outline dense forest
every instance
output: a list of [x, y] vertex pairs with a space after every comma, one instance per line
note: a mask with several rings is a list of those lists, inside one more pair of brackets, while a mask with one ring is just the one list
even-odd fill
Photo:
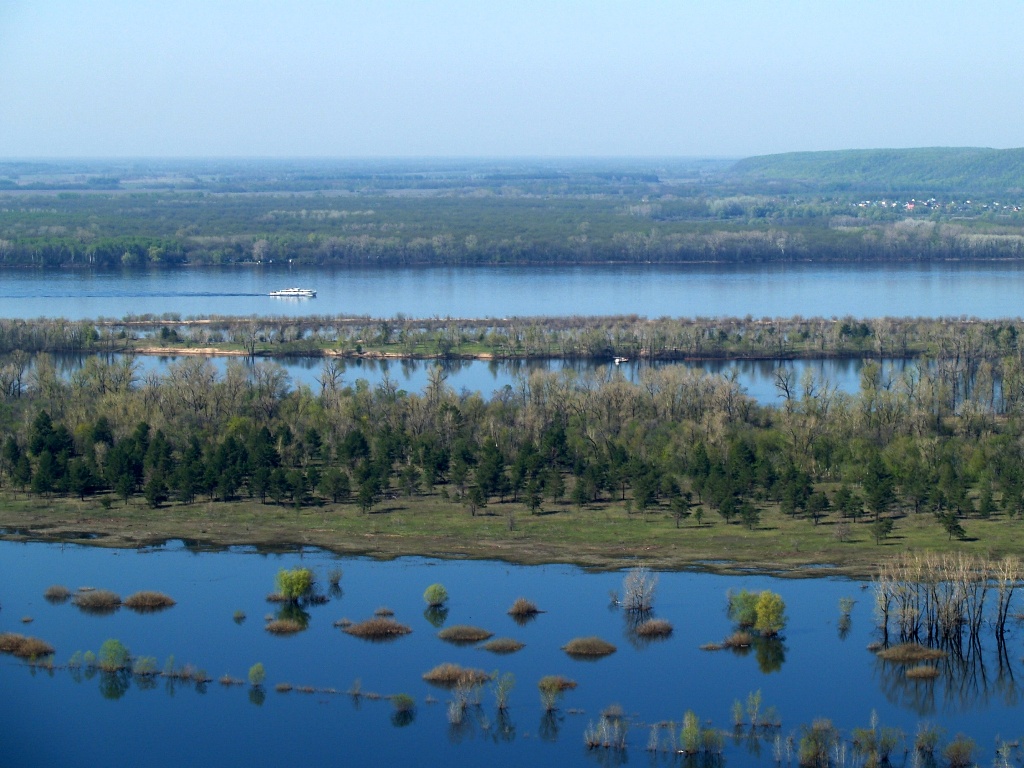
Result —
[[40, 355], [17, 389], [5, 391], [0, 408], [0, 481], [17, 493], [98, 497], [106, 505], [140, 496], [151, 506], [242, 500], [293, 506], [351, 504], [368, 513], [384, 498], [442, 496], [474, 515], [487, 506], [536, 512], [551, 504], [570, 504], [581, 511], [616, 505], [636, 514], [657, 511], [699, 524], [757, 526], [762, 512], [771, 509], [815, 525], [825, 519], [844, 525], [862, 523], [881, 541], [905, 515], [930, 515], [951, 538], [964, 535], [964, 520], [1024, 516], [1024, 400], [1005, 401], [995, 409], [991, 391], [977, 388], [954, 397], [940, 372], [923, 365], [885, 382], [876, 363], [865, 368], [860, 393], [849, 397], [811, 376], [789, 384], [779, 408], [760, 407], [728, 379], [674, 367], [644, 371], [640, 381], [537, 372], [489, 398], [448, 388], [438, 368], [421, 394], [401, 391], [387, 378], [376, 387], [343, 385], [335, 360], [326, 360], [316, 388], [290, 387], [286, 373], [275, 362], [234, 363], [220, 376], [205, 358], [189, 358], [141, 380], [131, 357], [110, 361], [95, 356], [68, 379], [61, 377], [47, 355]]
[[762, 262], [796, 260], [890, 261], [894, 260], [1024, 258], [1024, 190], [1014, 157], [994, 150], [880, 150], [863, 153], [818, 153], [750, 159], [735, 164], [721, 161], [378, 162], [244, 162], [0, 163], [0, 266], [128, 267], [292, 261], [297, 263], [381, 265], [634, 262]]

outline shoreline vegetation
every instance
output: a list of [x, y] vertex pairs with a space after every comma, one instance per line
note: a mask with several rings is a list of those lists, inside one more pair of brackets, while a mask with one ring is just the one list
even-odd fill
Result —
[[747, 317], [648, 318], [635, 315], [581, 317], [441, 318], [380, 318], [313, 315], [302, 317], [234, 317], [216, 316], [185, 318], [172, 314], [160, 316], [129, 316], [120, 320], [0, 319], [0, 356], [0, 369], [19, 368], [23, 376], [28, 356], [36, 353], [230, 357], [421, 360], [587, 360], [612, 362], [616, 359], [655, 361], [929, 358], [974, 366], [983, 361], [998, 363], [1021, 354], [1024, 319], [886, 317], [882, 318], [826, 317], [753, 318]]

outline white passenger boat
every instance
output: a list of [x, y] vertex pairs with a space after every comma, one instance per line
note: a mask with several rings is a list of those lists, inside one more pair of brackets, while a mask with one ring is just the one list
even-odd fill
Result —
[[269, 295], [272, 297], [299, 298], [316, 298], [317, 292], [313, 289], [292, 287], [273, 291]]

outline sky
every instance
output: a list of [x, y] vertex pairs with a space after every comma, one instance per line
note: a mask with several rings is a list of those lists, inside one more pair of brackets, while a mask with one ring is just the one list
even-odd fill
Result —
[[1024, 25], [1022, 0], [848, 0], [289, 0], [0, 0], [0, 157], [735, 157], [791, 151], [914, 146], [1024, 147], [1021, 95], [1024, 91], [1019, 38]]

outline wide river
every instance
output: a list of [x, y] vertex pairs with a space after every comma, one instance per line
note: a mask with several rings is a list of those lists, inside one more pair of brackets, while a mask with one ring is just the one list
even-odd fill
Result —
[[[55, 670], [35, 669], [10, 656], [0, 655], [0, 766], [369, 765], [521, 766], [526, 765], [696, 765], [670, 755], [683, 713], [691, 708], [710, 726], [725, 731], [725, 766], [774, 766], [777, 734], [782, 765], [796, 766], [796, 755], [786, 756], [786, 742], [814, 719], [827, 716], [843, 732], [847, 766], [864, 765], [849, 754], [852, 728], [868, 728], [874, 711], [881, 725], [899, 728], [910, 745], [924, 722], [976, 739], [979, 765], [992, 765], [995, 744], [1024, 737], [1017, 680], [1023, 651], [1017, 622], [1000, 661], [989, 629], [982, 629], [982, 645], [940, 661], [938, 680], [910, 681], [901, 665], [883, 662], [865, 647], [879, 637], [874, 627], [870, 584], [842, 579], [781, 579], [764, 576], [719, 576], [702, 573], [662, 573], [654, 596], [655, 613], [676, 627], [668, 639], [641, 643], [623, 610], [609, 606], [609, 591], [622, 589], [623, 573], [588, 573], [570, 565], [518, 566], [505, 563], [407, 558], [386, 562], [336, 556], [317, 550], [269, 555], [245, 547], [226, 552], [197, 552], [178, 542], [162, 547], [129, 550], [0, 541], [0, 632], [19, 632], [45, 639], [56, 647]], [[341, 588], [325, 604], [308, 607], [308, 629], [290, 637], [273, 636], [263, 629], [264, 616], [280, 609], [265, 600], [279, 568], [310, 567], [324, 584], [331, 569], [342, 568]], [[772, 590], [784, 597], [789, 621], [780, 639], [736, 652], [699, 649], [733, 631], [724, 609], [729, 589]], [[489, 688], [456, 725], [447, 719], [451, 692], [424, 683], [422, 673], [445, 661], [515, 675], [507, 713], [499, 714]], [[158, 668], [192, 665], [215, 678], [206, 686], [62, 668], [76, 651], [97, 651], [107, 638], [117, 638], [137, 656], [154, 656]], [[140, 615], [124, 608], [111, 615], [87, 615], [69, 603], [51, 604], [42, 595], [51, 584], [111, 589], [123, 596], [144, 588], [164, 591], [178, 603], [162, 613]], [[441, 624], [472, 624], [525, 643], [518, 653], [501, 657], [476, 646], [454, 646], [436, 637]], [[413, 632], [390, 643], [372, 643], [344, 634], [333, 622], [365, 619], [385, 605]], [[627, 733], [626, 750], [586, 750], [583, 732], [614, 704], [619, 706]], [[749, 719], [734, 730], [732, 704], [760, 691], [762, 712], [774, 707], [782, 727], [750, 730]], [[601, 636], [619, 649], [597, 662], [574, 660], [559, 649], [574, 636]], [[541, 675], [562, 674], [578, 682], [552, 714], [545, 714], [536, 686]], [[257, 660], [268, 671], [264, 695], [215, 682], [223, 674], [242, 679]], [[422, 593], [434, 581], [445, 585], [450, 595], [447, 616], [425, 614]], [[532, 599], [546, 612], [521, 627], [505, 612], [520, 595]], [[402, 692], [416, 700], [412, 716], [397, 716], [385, 696]], [[839, 598], [855, 600], [848, 628], [840, 621]], [[657, 753], [647, 754], [652, 724], [662, 723], [653, 735]], [[290, 694], [274, 690], [279, 682], [297, 686]], [[904, 765], [902, 745], [893, 764]], [[362, 696], [346, 695], [358, 683]]]
[[[882, 265], [873, 264], [673, 265], [349, 269], [337, 268], [233, 266], [141, 271], [61, 271], [7, 270], [0, 273], [0, 317], [120, 318], [128, 314], [233, 315], [350, 315], [430, 317], [480, 317], [635, 314], [648, 317], [753, 316], [973, 316], [988, 318], [1019, 316], [1024, 306], [1024, 262], [943, 263]], [[272, 290], [293, 286], [317, 289], [316, 299], [281, 299], [268, 296]]]

